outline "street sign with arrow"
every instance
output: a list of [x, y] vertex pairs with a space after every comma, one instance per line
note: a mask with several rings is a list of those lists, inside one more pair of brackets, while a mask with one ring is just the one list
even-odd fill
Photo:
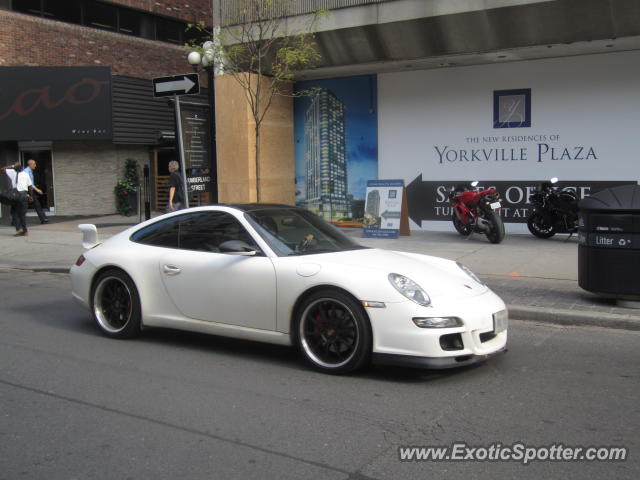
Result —
[[198, 94], [199, 92], [199, 83], [198, 74], [192, 73], [166, 77], [158, 77], [153, 79], [154, 97], [161, 97], [177, 95]]

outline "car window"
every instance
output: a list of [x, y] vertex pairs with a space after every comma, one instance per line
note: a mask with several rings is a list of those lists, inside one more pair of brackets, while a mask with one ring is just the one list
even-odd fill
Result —
[[365, 248], [358, 244], [355, 240], [341, 232], [333, 226], [307, 210], [296, 208], [265, 207], [245, 213], [245, 217], [267, 244], [280, 256], [310, 254], [344, 251]]
[[219, 252], [219, 245], [225, 241], [234, 240], [241, 240], [253, 247], [257, 250], [258, 248], [253, 239], [234, 216], [225, 212], [201, 212], [191, 215], [185, 215], [183, 220], [180, 223], [179, 244], [179, 248], [184, 249], [215, 252]]
[[135, 232], [130, 238], [134, 242], [162, 247], [173, 248], [178, 248], [179, 244], [179, 229], [180, 217], [172, 217], [170, 218], [156, 222]]
[[177, 216], [155, 223], [138, 231], [132, 235], [131, 240], [137, 242], [156, 246], [218, 253], [220, 244], [229, 240], [241, 240], [257, 250], [259, 249], [254, 240], [234, 216], [226, 212], [197, 212]]

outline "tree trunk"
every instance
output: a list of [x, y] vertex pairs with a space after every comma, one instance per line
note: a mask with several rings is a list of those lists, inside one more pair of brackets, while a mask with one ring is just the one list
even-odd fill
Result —
[[256, 122], [255, 131], [255, 139], [256, 143], [255, 148], [255, 156], [256, 178], [256, 199], [257, 203], [261, 203], [260, 168], [260, 124]]

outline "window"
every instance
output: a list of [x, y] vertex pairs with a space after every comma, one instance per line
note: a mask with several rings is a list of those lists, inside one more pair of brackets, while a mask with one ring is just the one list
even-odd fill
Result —
[[142, 36], [141, 35], [143, 20], [143, 15], [139, 12], [131, 10], [125, 9], [120, 9], [119, 14], [119, 18], [118, 31], [122, 33], [138, 36]]
[[233, 215], [225, 212], [202, 212], [199, 213], [181, 216], [183, 219], [180, 224], [179, 248], [183, 249], [214, 252], [220, 252], [219, 245], [224, 242], [231, 240], [239, 240], [244, 242], [258, 250], [258, 248], [254, 241], [245, 229]]
[[85, 7], [85, 25], [92, 26], [98, 28], [111, 30], [115, 31], [117, 28], [117, 17], [118, 9], [114, 6], [96, 2], [88, 2]]
[[145, 11], [141, 11], [96, 0], [13, 0], [10, 4], [13, 10], [24, 13], [52, 19], [121, 33], [176, 44], [192, 41], [200, 44], [210, 36], [193, 27], [187, 32], [187, 22], [165, 18]]
[[253, 239], [235, 217], [225, 212], [200, 212], [176, 216], [153, 224], [134, 233], [130, 238], [134, 242], [161, 247], [220, 253], [219, 244], [229, 240], [241, 240], [257, 250], [259, 250]]
[[163, 41], [180, 44], [182, 43], [182, 34], [185, 28], [185, 25], [179, 22], [174, 21], [162, 18], [158, 18], [156, 21], [156, 39]]
[[82, 9], [80, 0], [69, 0], [62, 2], [58, 0], [44, 0], [43, 5], [43, 14], [52, 19], [73, 23], [80, 24], [82, 20], [82, 14], [81, 16]]
[[20, 12], [32, 14], [36, 14], [40, 15], [42, 14], [41, 5], [41, 0], [13, 0], [13, 9]]
[[161, 247], [174, 248], [178, 248], [179, 244], [179, 225], [181, 216], [178, 216], [154, 223], [134, 233], [130, 238], [134, 242]]

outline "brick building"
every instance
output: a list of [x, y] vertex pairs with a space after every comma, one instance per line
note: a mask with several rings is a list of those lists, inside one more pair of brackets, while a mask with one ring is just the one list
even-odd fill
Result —
[[[63, 215], [106, 214], [115, 212], [114, 187], [122, 173], [125, 159], [132, 158], [151, 169], [152, 200], [157, 208], [164, 200], [163, 181], [167, 161], [175, 158], [173, 105], [165, 99], [154, 99], [151, 81], [153, 77], [190, 72], [183, 45], [196, 37], [197, 31], [187, 29], [187, 24], [199, 22], [211, 23], [211, 2], [207, 0], [122, 0], [118, 1], [78, 0], [61, 1], [41, 0], [0, 0], [0, 165], [35, 158], [39, 164], [35, 181], [47, 192], [43, 202], [52, 214]], [[206, 95], [188, 97], [198, 108], [207, 109]], [[206, 76], [202, 76], [200, 84], [206, 87]], [[76, 123], [66, 125], [74, 118]]]

